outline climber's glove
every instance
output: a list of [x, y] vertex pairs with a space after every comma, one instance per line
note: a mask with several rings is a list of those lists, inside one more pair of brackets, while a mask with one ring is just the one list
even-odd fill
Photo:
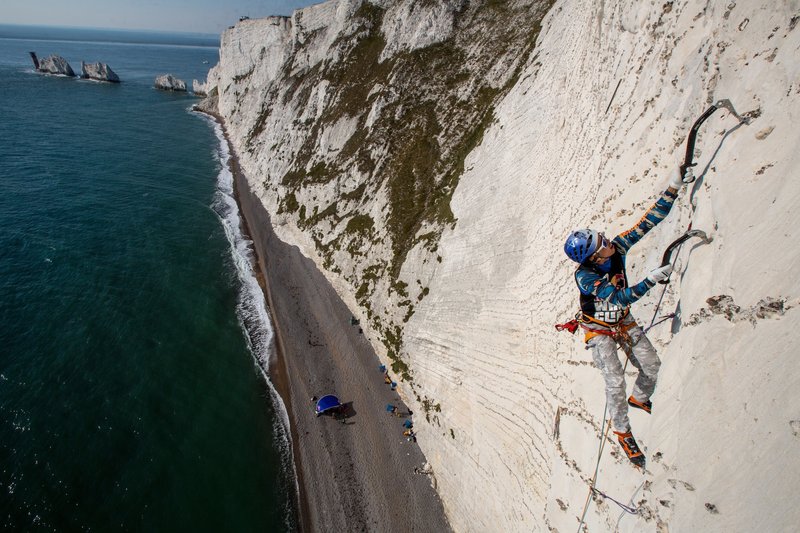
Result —
[[653, 270], [647, 275], [646, 279], [654, 285], [659, 282], [668, 279], [668, 278], [673, 270], [672, 264], [667, 264], [667, 265], [659, 267]]
[[689, 166], [683, 169], [683, 175], [681, 175], [681, 170], [677, 169], [673, 171], [670, 177], [669, 187], [679, 191], [683, 186], [694, 181], [693, 167]]

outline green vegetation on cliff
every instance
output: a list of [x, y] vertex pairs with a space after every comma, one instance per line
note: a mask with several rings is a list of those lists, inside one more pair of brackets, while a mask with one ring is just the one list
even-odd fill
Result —
[[[334, 253], [347, 251], [355, 267], [347, 278], [352, 284], [358, 302], [368, 313], [372, 326], [381, 333], [389, 354], [405, 378], [410, 377], [402, 359], [402, 325], [413, 315], [415, 304], [429, 294], [427, 289], [410, 297], [399, 277], [409, 251], [420, 244], [435, 259], [442, 230], [458, 223], [450, 205], [468, 156], [481, 142], [494, 117], [495, 106], [508, 93], [531, 58], [542, 17], [552, 5], [552, 0], [486, 0], [462, 3], [453, 14], [455, 27], [447, 40], [413, 50], [401, 50], [381, 60], [387, 44], [381, 28], [386, 11], [365, 0], [355, 12], [345, 30], [336, 37], [322, 61], [301, 69], [293, 57], [285, 63], [280, 80], [272, 85], [251, 130], [247, 145], [254, 149], [277, 107], [294, 109], [298, 115], [319, 117], [294, 122], [292, 131], [276, 144], [299, 147], [291, 154], [287, 172], [280, 178], [279, 211], [297, 215], [297, 225], [311, 234], [327, 269], [334, 267]], [[389, 297], [394, 293], [396, 306], [406, 309], [400, 321], [372, 312], [372, 297], [377, 287], [387, 287], [380, 279], [388, 279]], [[354, 125], [352, 132], [336, 151], [321, 149], [331, 131], [341, 124]], [[294, 57], [303, 57], [305, 47], [318, 45], [324, 31], [307, 32], [293, 50]], [[378, 244], [391, 253], [376, 263], [371, 251]], [[375, 201], [382, 201], [383, 219], [374, 220]], [[417, 10], [433, 5], [429, 0], [418, 0]]]

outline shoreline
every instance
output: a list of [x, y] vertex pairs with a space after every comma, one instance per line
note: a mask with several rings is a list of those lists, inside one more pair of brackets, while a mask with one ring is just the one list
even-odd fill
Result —
[[269, 354], [268, 369], [264, 372], [266, 379], [270, 380], [283, 403], [288, 418], [286, 430], [288, 434], [292, 466], [292, 476], [295, 482], [295, 491], [292, 498], [294, 516], [299, 532], [312, 531], [311, 524], [307, 517], [308, 513], [304, 512], [308, 507], [306, 492], [301, 489], [303, 485], [302, 471], [299, 467], [300, 461], [294, 444], [297, 440], [296, 427], [292, 422], [292, 406], [290, 398], [288, 378], [285, 370], [283, 351], [283, 341], [272, 310], [273, 306], [262, 259], [263, 251], [258, 248], [248, 218], [243, 208], [240, 190], [243, 184], [247, 186], [246, 179], [240, 167], [237, 154], [230, 142], [224, 120], [218, 113], [195, 106], [191, 108], [214, 121], [222, 129], [223, 139], [228, 148], [228, 160], [222, 162], [231, 172], [233, 183], [233, 195], [241, 216], [240, 221], [244, 236], [252, 241], [256, 266], [254, 273], [270, 314], [271, 325], [273, 329], [275, 351]]
[[312, 531], [311, 524], [305, 511], [309, 507], [306, 498], [306, 492], [302, 490], [303, 484], [303, 478], [300, 459], [297, 455], [295, 443], [298, 437], [296, 427], [292, 422], [293, 418], [293, 408], [289, 391], [289, 383], [285, 366], [284, 345], [280, 329], [277, 325], [270, 289], [265, 274], [265, 266], [261, 258], [263, 254], [256, 248], [256, 243], [251, 230], [248, 218], [243, 210], [240, 190], [243, 180], [246, 187], [246, 179], [239, 165], [238, 158], [230, 143], [221, 117], [214, 117], [222, 127], [225, 139], [228, 144], [230, 156], [227, 163], [233, 176], [234, 192], [234, 197], [240, 210], [242, 223], [245, 235], [253, 241], [256, 265], [256, 278], [265, 298], [274, 330], [274, 340], [275, 352], [270, 357], [268, 365], [268, 373], [267, 378], [271, 380], [276, 390], [282, 399], [289, 419], [289, 443], [294, 470], [296, 492], [293, 499], [295, 503], [296, 520], [300, 531]]
[[[305, 492], [301, 490], [302, 482], [302, 474], [298, 467], [299, 461], [293, 443], [297, 438], [294, 432], [295, 425], [291, 423], [292, 411], [285, 369], [282, 364], [282, 340], [271, 311], [269, 311], [269, 325], [273, 331], [273, 341], [275, 349], [268, 354], [267, 369], [263, 368], [256, 353], [252, 354], [264, 377], [272, 383], [272, 394], [277, 394], [284, 408], [286, 417], [281, 416], [283, 426], [288, 435], [287, 439], [290, 453], [291, 475], [295, 490], [291, 497], [293, 518], [298, 531], [310, 531], [309, 524], [305, 523], [303, 510], [307, 508], [305, 501]], [[261, 296], [266, 300], [267, 310], [271, 309], [270, 295], [264, 272], [264, 266], [261, 259], [262, 255], [256, 248], [248, 220], [243, 210], [239, 190], [241, 185], [238, 181], [246, 181], [238, 162], [238, 158], [230, 142], [223, 118], [215, 112], [194, 105], [191, 109], [210, 120], [221, 128], [222, 134], [221, 140], [228, 146], [228, 159], [220, 162], [230, 170], [232, 180], [233, 196], [240, 214], [239, 221], [244, 239], [252, 240], [255, 264], [253, 272], [261, 292]]]
[[[402, 413], [409, 411], [396, 392], [383, 382], [379, 359], [357, 326], [350, 324], [351, 312], [313, 262], [301, 254], [298, 248], [283, 242], [274, 233], [269, 216], [259, 198], [252, 192], [228, 137], [223, 119], [217, 113], [196, 109], [212, 118], [221, 126], [230, 154], [227, 163], [233, 177], [234, 193], [244, 231], [252, 241], [257, 265], [257, 278], [268, 307], [274, 333], [275, 349], [269, 360], [268, 376], [284, 403], [289, 421], [290, 448], [296, 482], [296, 522], [300, 531], [342, 530], [397, 531], [450, 531], [442, 504], [428, 477], [414, 473], [426, 463], [418, 445], [402, 436], [404, 419], [387, 415], [386, 404], [396, 405]], [[325, 416], [315, 417], [310, 397], [336, 393], [349, 410], [344, 423]]]

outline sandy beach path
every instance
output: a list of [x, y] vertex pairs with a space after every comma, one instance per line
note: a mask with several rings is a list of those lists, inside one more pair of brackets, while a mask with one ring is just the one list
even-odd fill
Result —
[[[350, 325], [351, 313], [315, 265], [296, 248], [281, 241], [273, 233], [267, 214], [232, 161], [239, 202], [255, 246], [266, 282], [268, 301], [277, 335], [278, 359], [272, 369], [273, 379], [288, 408], [292, 427], [293, 450], [300, 484], [300, 522], [306, 531], [358, 531], [437, 532], [450, 530], [441, 503], [427, 475], [413, 473], [416, 467], [422, 467], [425, 459], [417, 444], [409, 441], [402, 435], [405, 418], [392, 416], [385, 409], [391, 402], [404, 414], [408, 409], [383, 380], [376, 354], [357, 326]], [[349, 406], [349, 416], [345, 424], [327, 416], [315, 417], [311, 397], [334, 394]]]

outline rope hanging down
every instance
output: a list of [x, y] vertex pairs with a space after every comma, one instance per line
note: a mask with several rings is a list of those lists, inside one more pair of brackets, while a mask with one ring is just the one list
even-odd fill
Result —
[[[591, 501], [591, 494], [596, 493], [603, 497], [609, 498], [606, 494], [596, 489], [596, 483], [599, 470], [599, 465], [602, 457], [602, 453], [611, 427], [611, 420], [609, 419], [607, 425], [606, 423], [608, 412], [608, 400], [606, 399], [604, 410], [603, 421], [601, 424], [601, 432], [600, 441], [594, 473], [590, 482], [589, 490], [579, 524], [577, 531], [580, 532], [583, 525], [588, 508]], [[626, 354], [626, 360], [624, 365], [622, 374], [624, 375], [626, 369], [629, 361], [628, 348], [626, 344], [623, 348]], [[625, 507], [627, 509], [632, 509], [631, 514], [638, 514], [638, 509]], [[604, 434], [602, 428], [606, 426]], [[616, 499], [610, 498], [614, 501], [618, 503]]]
[[632, 507], [628, 506], [622, 503], [610, 496], [609, 496], [598, 489], [592, 487], [592, 491], [603, 497], [603, 498], [611, 500], [626, 512], [630, 514], [637, 514], [639, 509]]

